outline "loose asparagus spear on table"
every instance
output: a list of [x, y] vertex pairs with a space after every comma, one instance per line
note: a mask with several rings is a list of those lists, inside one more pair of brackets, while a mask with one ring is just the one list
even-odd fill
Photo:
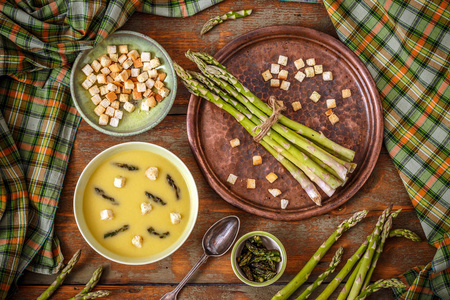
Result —
[[201, 30], [200, 34], [203, 35], [209, 31], [214, 27], [222, 23], [227, 20], [233, 20], [239, 18], [245, 17], [251, 15], [252, 11], [252, 9], [245, 9], [247, 10], [234, 11], [230, 11], [220, 16], [215, 17], [208, 20], [203, 26]]
[[382, 288], [388, 288], [392, 287], [401, 288], [405, 288], [406, 286], [404, 283], [397, 279], [393, 278], [391, 279], [384, 280], [384, 279], [380, 280], [369, 286], [364, 290], [361, 293], [356, 299], [357, 300], [363, 300], [368, 296]]
[[350, 219], [346, 220], [339, 225], [335, 232], [333, 232], [329, 238], [323, 243], [310, 259], [299, 273], [281, 290], [276, 293], [272, 298], [272, 300], [277, 300], [286, 299], [296, 291], [308, 278], [314, 268], [320, 261], [327, 252], [331, 247], [342, 235], [346, 231], [354, 226], [367, 216], [368, 211], [364, 210], [354, 214]]
[[102, 274], [103, 268], [104, 267], [100, 266], [94, 272], [90, 280], [89, 281], [80, 293], [79, 293], [72, 299], [77, 299], [77, 297], [79, 297], [88, 293], [93, 289], [100, 279], [100, 278]]
[[390, 237], [404, 237], [411, 240], [412, 241], [416, 242], [420, 242], [421, 240], [421, 238], [415, 233], [407, 229], [394, 229], [390, 231], [389, 236]]
[[87, 294], [78, 295], [72, 298], [68, 299], [69, 300], [86, 300], [100, 298], [109, 296], [111, 292], [106, 290], [98, 290], [98, 291], [86, 293]]

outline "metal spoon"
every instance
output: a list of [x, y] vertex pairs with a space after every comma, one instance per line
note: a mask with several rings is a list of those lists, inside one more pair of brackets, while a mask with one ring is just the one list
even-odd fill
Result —
[[212, 225], [205, 234], [202, 241], [204, 252], [198, 261], [191, 270], [173, 291], [169, 292], [163, 296], [160, 300], [173, 300], [177, 299], [177, 295], [182, 288], [201, 265], [210, 257], [218, 257], [224, 255], [232, 246], [238, 234], [240, 226], [240, 221], [238, 217], [234, 216], [230, 216], [223, 218]]

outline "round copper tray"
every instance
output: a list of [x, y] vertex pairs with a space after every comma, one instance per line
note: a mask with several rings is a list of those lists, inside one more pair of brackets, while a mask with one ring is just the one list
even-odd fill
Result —
[[[187, 128], [189, 141], [195, 157], [210, 186], [227, 202], [250, 213], [275, 220], [298, 220], [326, 213], [348, 201], [364, 184], [375, 166], [382, 144], [383, 120], [381, 104], [376, 86], [367, 69], [353, 53], [339, 41], [328, 35], [311, 29], [291, 26], [276, 26], [259, 29], [248, 33], [234, 40], [221, 49], [214, 57], [222, 63], [248, 88], [265, 102], [271, 94], [284, 101], [288, 108], [284, 115], [318, 131], [322, 131], [328, 138], [356, 151], [355, 161], [358, 165], [357, 169], [351, 174], [345, 186], [338, 189], [331, 198], [322, 193], [323, 199], [321, 207], [315, 205], [288, 172], [267, 152], [259, 145], [253, 142], [251, 137], [231, 115], [210, 103], [195, 96], [191, 96], [187, 118]], [[276, 63], [279, 55], [289, 56], [289, 64], [284, 68], [289, 71], [290, 90], [286, 91], [270, 87], [269, 83], [262, 80], [261, 73], [270, 68], [270, 63]], [[322, 64], [324, 70], [332, 70], [334, 81], [323, 82], [321, 75], [306, 79], [301, 83], [293, 78], [296, 71], [292, 62], [299, 58], [316, 58], [316, 64]], [[340, 120], [336, 125], [332, 126], [325, 115], [327, 98], [335, 98], [338, 106], [333, 110]], [[262, 155], [263, 165], [252, 166], [252, 155]], [[271, 185], [264, 177], [271, 172], [275, 172], [279, 178]], [[256, 179], [256, 189], [250, 190], [245, 187], [247, 178]], [[268, 192], [268, 188], [278, 188], [284, 193], [280, 196], [275, 198]], [[314, 90], [323, 96], [317, 103], [312, 102], [309, 97]], [[239, 177], [235, 185], [225, 182], [231, 172]], [[290, 104], [294, 101], [301, 101], [302, 109], [294, 113]], [[242, 144], [238, 147], [231, 149], [229, 141], [238, 137]], [[341, 90], [350, 88], [352, 93], [351, 98], [342, 99]], [[283, 197], [291, 202], [285, 210], [280, 209], [280, 201]]]

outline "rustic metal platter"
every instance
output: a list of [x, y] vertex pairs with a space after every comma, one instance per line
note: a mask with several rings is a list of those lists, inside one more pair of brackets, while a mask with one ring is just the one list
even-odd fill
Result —
[[[383, 125], [382, 109], [377, 88], [367, 69], [353, 53], [339, 41], [328, 35], [311, 29], [291, 26], [276, 26], [259, 29], [248, 33], [234, 40], [218, 51], [215, 57], [250, 90], [266, 102], [271, 94], [284, 101], [287, 108], [284, 115], [324, 134], [332, 140], [357, 152], [354, 161], [359, 165], [351, 175], [345, 186], [338, 189], [332, 197], [328, 197], [321, 191], [323, 197], [322, 206], [315, 205], [288, 172], [264, 149], [253, 141], [251, 137], [231, 115], [203, 99], [192, 95], [189, 103], [187, 119], [188, 138], [195, 157], [208, 183], [225, 201], [250, 213], [272, 219], [289, 221], [302, 219], [323, 214], [345, 203], [361, 188], [371, 174], [379, 155], [382, 143]], [[263, 81], [261, 73], [270, 68], [270, 63], [277, 63], [279, 55], [289, 56], [288, 66], [281, 68], [289, 71], [288, 80], [291, 84], [289, 91], [272, 88], [269, 83]], [[296, 72], [293, 62], [299, 58], [315, 58], [317, 64], [323, 65], [324, 71], [332, 71], [334, 80], [325, 82], [319, 74], [300, 83], [293, 78]], [[327, 109], [325, 99], [336, 98], [337, 107], [333, 111], [341, 120], [333, 126], [324, 114]], [[275, 172], [279, 177], [272, 185], [264, 178], [269, 172]], [[256, 189], [246, 189], [246, 178], [256, 179]], [[314, 90], [323, 96], [317, 103], [312, 102], [309, 97]], [[238, 179], [234, 186], [225, 181], [230, 173], [237, 175]], [[262, 155], [263, 163], [257, 166], [252, 165], [253, 155]], [[279, 188], [283, 193], [275, 198], [268, 192], [268, 188]], [[290, 104], [295, 101], [301, 101], [302, 108], [295, 113]], [[341, 93], [342, 89], [350, 89], [352, 94], [350, 98], [343, 99]], [[229, 141], [238, 137], [242, 144], [235, 148], [231, 147]], [[284, 211], [280, 207], [281, 198], [290, 200], [288, 207]]]

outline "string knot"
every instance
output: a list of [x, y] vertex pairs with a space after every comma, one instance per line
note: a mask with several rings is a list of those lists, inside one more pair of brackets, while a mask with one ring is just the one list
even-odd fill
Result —
[[256, 132], [256, 130], [260, 129], [260, 132], [256, 135], [253, 138], [254, 141], [259, 143], [264, 137], [271, 128], [273, 124], [275, 124], [278, 120], [280, 116], [282, 111], [286, 109], [283, 102], [281, 101], [277, 101], [277, 100], [274, 96], [270, 96], [268, 101], [268, 105], [272, 108], [272, 115], [261, 124], [257, 126], [253, 129], [253, 132]]

